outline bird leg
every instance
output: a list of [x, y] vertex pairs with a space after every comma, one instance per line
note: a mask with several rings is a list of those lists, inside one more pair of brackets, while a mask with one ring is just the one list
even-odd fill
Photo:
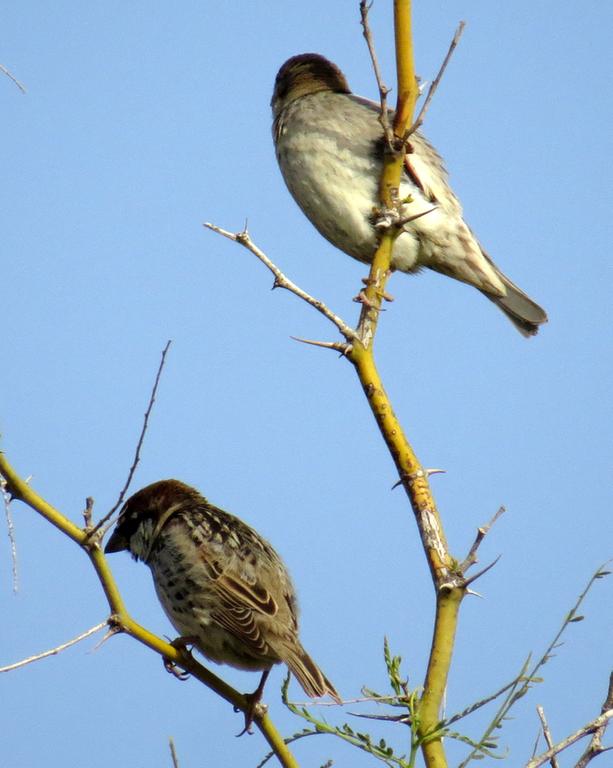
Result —
[[[247, 706], [244, 712], [245, 722], [245, 726], [241, 732], [236, 736], [239, 737], [246, 733], [253, 734], [252, 725], [255, 718], [264, 714], [267, 708], [261, 701], [265, 684], [270, 673], [270, 669], [263, 671], [259, 684], [253, 693], [245, 694], [247, 702]], [[234, 711], [238, 711], [237, 707]]]
[[[187, 646], [193, 644], [196, 638], [188, 636], [184, 637], [179, 637], [169, 643], [171, 646], [179, 651], [183, 655], [189, 658], [192, 658], [191, 652], [189, 651]], [[190, 677], [189, 672], [183, 670], [179, 670], [175, 662], [164, 656], [163, 661], [166, 671], [172, 674], [179, 680], [184, 681]]]

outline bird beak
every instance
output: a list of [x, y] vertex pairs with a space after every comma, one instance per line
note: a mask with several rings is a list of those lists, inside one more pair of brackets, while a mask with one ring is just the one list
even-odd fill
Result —
[[106, 545], [104, 551], [107, 554], [122, 551], [128, 549], [128, 541], [121, 533], [117, 527]]

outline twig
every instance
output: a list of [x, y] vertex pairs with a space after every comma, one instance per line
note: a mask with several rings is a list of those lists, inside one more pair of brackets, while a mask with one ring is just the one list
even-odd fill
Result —
[[[576, 764], [575, 768], [585, 768], [594, 757], [613, 748], [611, 747], [606, 748], [602, 746], [602, 739], [608, 724], [608, 721], [595, 729], [589, 745]], [[609, 678], [609, 682], [607, 696], [601, 710], [601, 716], [613, 712], [613, 671]]]
[[462, 573], [465, 573], [471, 566], [477, 562], [476, 554], [483, 540], [489, 531], [502, 514], [507, 510], [502, 505], [487, 524], [478, 528], [476, 537], [466, 557], [459, 567]]
[[[367, 703], [388, 704], [394, 705], [398, 700], [398, 696], [393, 695], [387, 696], [367, 696], [350, 699], [342, 699], [342, 705]], [[319, 708], [326, 707], [338, 707], [338, 702], [334, 701], [316, 700], [309, 700], [300, 702], [291, 701], [291, 704], [297, 707], [315, 707]], [[364, 715], [356, 715], [359, 716], [366, 716]]]
[[[551, 758], [574, 744], [591, 733], [595, 735], [597, 731], [603, 733], [608, 724], [613, 717], [613, 707], [604, 712], [592, 721], [588, 723], [580, 729], [555, 745], [545, 752], [526, 763], [525, 768], [536, 768], [551, 760]], [[598, 754], [611, 748], [601, 748], [596, 751], [590, 753], [586, 763], [583, 759], [585, 754], [576, 765], [575, 768], [582, 768], [588, 764], [590, 760]]]
[[0, 673], [11, 671], [47, 657], [57, 654], [83, 640], [107, 626], [107, 621], [105, 620], [76, 637], [54, 648], [24, 659], [18, 662], [0, 668]]
[[[544, 710], [542, 706], [538, 705], [536, 709], [540, 720], [544, 738], [549, 749], [552, 749], [554, 745], [550, 730], [546, 719]], [[559, 768], [559, 764], [554, 753], [551, 758], [550, 762], [551, 768]]]
[[93, 510], [94, 505], [94, 501], [93, 497], [86, 497], [85, 503], [85, 507], [83, 511], [83, 515], [85, 527], [88, 531], [92, 526]]
[[[596, 580], [603, 578], [611, 573], [602, 564], [590, 578], [586, 586], [578, 597], [573, 606], [564, 618], [560, 627], [544, 652], [528, 672], [528, 666], [532, 658], [529, 657], [516, 679], [518, 683], [523, 680], [523, 685], [513, 686], [491, 721], [481, 736], [480, 743], [486, 742], [500, 726], [503, 720], [507, 716], [513, 705], [525, 695], [533, 684], [538, 681], [537, 674], [542, 667], [552, 658], [553, 652], [558, 646], [561, 637], [570, 624], [580, 619], [577, 612]], [[458, 767], [465, 768], [474, 759], [479, 750], [473, 749]], [[549, 754], [546, 759], [550, 758]], [[526, 767], [530, 766], [530, 762]]]
[[174, 740], [172, 736], [169, 739], [169, 745], [173, 767], [174, 768], [179, 768], [179, 763], [178, 758], [176, 752]]
[[4, 66], [0, 63], [0, 71], [5, 74], [8, 78], [14, 82], [14, 83], [19, 89], [23, 94], [26, 94], [26, 90], [24, 85]]
[[361, 24], [363, 31], [363, 35], [366, 41], [378, 87], [380, 99], [380, 110], [379, 121], [383, 129], [388, 147], [392, 149], [394, 137], [389, 118], [389, 112], [387, 104], [387, 97], [391, 89], [384, 84], [375, 50], [374, 42], [368, 19], [368, 15], [373, 1], [361, 0], [360, 7]]
[[494, 693], [470, 705], [463, 710], [455, 714], [445, 721], [445, 726], [447, 727], [460, 720], [465, 718], [484, 706], [495, 700], [508, 691], [516, 687], [521, 682], [526, 680], [525, 672], [529, 662], [528, 658], [522, 668], [518, 676]]
[[354, 330], [343, 321], [339, 316], [334, 313], [321, 301], [311, 296], [286, 277], [281, 271], [252, 241], [246, 228], [242, 232], [234, 233], [227, 231], [212, 223], [204, 223], [205, 227], [228, 239], [241, 245], [252, 253], [271, 271], [275, 278], [273, 288], [284, 288], [297, 296], [316, 309], [335, 325], [348, 342], [357, 341], [357, 336]]
[[453, 53], [458, 44], [466, 25], [465, 21], [461, 21], [458, 26], [451, 42], [447, 53], [436, 77], [429, 87], [426, 97], [417, 117], [405, 135], [405, 141], [417, 130], [421, 127], [428, 109]]
[[4, 502], [5, 514], [7, 522], [7, 531], [10, 544], [12, 568], [12, 573], [13, 593], [17, 594], [19, 585], [18, 576], [18, 570], [17, 551], [14, 526], [10, 506], [11, 496], [7, 488], [6, 480], [0, 476], [0, 488]]
[[132, 481], [136, 469], [140, 460], [140, 454], [148, 426], [149, 419], [154, 405], [158, 387], [168, 351], [172, 342], [170, 339], [166, 344], [163, 350], [148, 405], [144, 417], [143, 426], [137, 444], [133, 462], [124, 485], [115, 504], [112, 508], [89, 532], [90, 537], [94, 535], [114, 514], [123, 502], [126, 493]]

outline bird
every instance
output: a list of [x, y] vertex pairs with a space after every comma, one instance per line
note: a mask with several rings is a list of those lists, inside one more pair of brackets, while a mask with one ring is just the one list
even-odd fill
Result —
[[[281, 67], [276, 77], [271, 103], [276, 157], [285, 183], [303, 213], [326, 239], [346, 254], [362, 262], [371, 263], [378, 243], [375, 214], [380, 207], [379, 185], [386, 143], [380, 120], [381, 105], [353, 94], [343, 73], [334, 63], [317, 53], [303, 53], [288, 59]], [[439, 154], [422, 134], [417, 131], [410, 135], [405, 145], [404, 165], [399, 191], [402, 218], [409, 218], [395, 242], [391, 263], [391, 269], [414, 274], [425, 267], [475, 287], [503, 311], [523, 336], [537, 334], [539, 325], [547, 321], [546, 312], [520, 289], [496, 266], [463, 219], [461, 204], [449, 185], [447, 172]], [[395, 114], [389, 109], [390, 125]]]
[[[128, 550], [135, 560], [143, 561], [150, 568], [158, 598], [167, 616], [180, 635], [174, 645], [191, 644], [209, 660], [241, 669], [262, 671], [261, 683], [251, 697], [253, 706], [261, 697], [265, 682], [272, 665], [284, 662], [309, 697], [319, 697], [328, 694], [339, 704], [341, 700], [335, 688], [301, 645], [298, 634], [298, 606], [294, 587], [283, 561], [267, 541], [239, 518], [213, 505], [194, 488], [176, 479], [156, 481], [136, 492], [123, 505], [114, 531], [105, 547], [105, 554]], [[249, 730], [250, 721], [247, 714], [245, 730]]]

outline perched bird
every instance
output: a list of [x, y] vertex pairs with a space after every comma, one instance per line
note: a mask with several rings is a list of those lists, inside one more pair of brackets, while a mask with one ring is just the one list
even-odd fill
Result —
[[238, 518], [212, 505], [195, 489], [179, 481], [171, 479], [153, 483], [134, 494], [122, 508], [117, 525], [105, 548], [106, 553], [128, 550], [136, 560], [142, 560], [150, 567], [158, 597], [167, 616], [185, 641], [194, 646], [209, 659], [243, 669], [263, 671], [261, 683], [253, 696], [259, 697], [271, 666], [284, 661], [309, 697], [328, 695], [340, 702], [336, 689], [303, 648], [298, 638], [297, 601], [290, 577], [281, 559], [268, 542]]
[[[277, 73], [272, 99], [273, 131], [277, 159], [287, 187], [304, 213], [323, 236], [342, 251], [362, 262], [371, 262], [377, 245], [377, 232], [374, 226], [374, 213], [380, 206], [378, 187], [384, 154], [385, 140], [379, 119], [380, 105], [352, 94], [345, 77], [338, 67], [319, 54], [307, 53], [289, 58]], [[394, 246], [391, 268], [405, 272], [414, 272], [426, 267], [474, 286], [499, 307], [524, 336], [537, 334], [539, 324], [547, 321], [546, 312], [508, 279], [491, 260], [462, 218], [462, 207], [450, 187], [442, 160], [433, 147], [418, 131], [409, 136], [399, 192], [403, 218], [424, 214], [405, 224]]]

